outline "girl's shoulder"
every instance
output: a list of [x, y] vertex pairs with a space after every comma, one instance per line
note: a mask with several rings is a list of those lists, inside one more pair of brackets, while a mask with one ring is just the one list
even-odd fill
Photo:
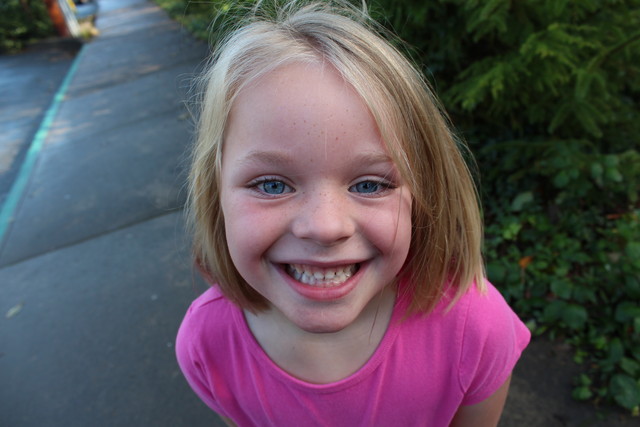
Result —
[[452, 309], [452, 314], [457, 311], [459, 330], [460, 347], [459, 360], [461, 385], [466, 389], [464, 405], [477, 403], [485, 399], [505, 381], [528, 344], [531, 336], [530, 331], [508, 304], [498, 290], [486, 280], [482, 289], [475, 285], [466, 292]]
[[[475, 331], [477, 333], [482, 332], [490, 334], [496, 327], [500, 328], [505, 325], [509, 325], [524, 326], [516, 314], [496, 287], [492, 285], [489, 281], [485, 280], [482, 286], [475, 284], [470, 287], [469, 290], [462, 295], [451, 311], [456, 312], [465, 319], [467, 332]], [[451, 293], [447, 298], [443, 298], [443, 302], [452, 301], [454, 293]]]
[[441, 323], [445, 329], [449, 328], [454, 329], [460, 339], [459, 344], [463, 350], [474, 349], [478, 351], [489, 351], [500, 348], [508, 343], [521, 350], [529, 343], [530, 333], [527, 327], [509, 305], [498, 289], [486, 280], [481, 287], [474, 283], [462, 296], [455, 300], [455, 289], [448, 289], [435, 309], [433, 314], [435, 321]]
[[454, 379], [463, 396], [458, 404], [470, 405], [484, 400], [497, 390], [508, 377], [530, 339], [530, 332], [510, 307], [497, 289], [490, 282], [486, 282], [480, 287], [475, 284], [456, 300], [456, 289], [451, 287], [447, 289], [433, 311], [426, 315], [415, 315], [408, 318], [406, 323], [401, 324], [398, 344], [415, 357], [421, 357], [421, 363], [434, 368], [436, 372], [446, 373], [443, 383]]
[[217, 412], [221, 411], [211, 385], [211, 371], [216, 369], [220, 370], [229, 366], [228, 352], [220, 351], [232, 334], [237, 317], [234, 312], [239, 310], [214, 286], [207, 290], [192, 302], [180, 326], [176, 340], [175, 350], [178, 363], [187, 380], [193, 389], [207, 405]]
[[460, 317], [467, 321], [471, 320], [474, 324], [480, 321], [481, 326], [515, 316], [513, 311], [500, 292], [489, 281], [485, 280], [481, 287], [475, 283], [470, 286], [468, 290], [461, 295], [456, 299], [457, 288], [451, 286], [446, 288], [443, 292], [440, 300], [433, 310], [432, 314], [436, 317]]
[[203, 309], [207, 309], [209, 305], [213, 304], [224, 305], [227, 301], [217, 286], [211, 286], [192, 302], [187, 313], [196, 312]]
[[185, 315], [180, 327], [178, 337], [181, 345], [193, 345], [198, 346], [213, 339], [222, 338], [220, 335], [224, 334], [233, 329], [238, 316], [236, 312], [240, 310], [226, 298], [216, 286], [212, 286], [204, 292], [192, 302]]
[[403, 336], [409, 337], [408, 342], [423, 345], [427, 348], [433, 348], [433, 342], [440, 342], [448, 354], [456, 354], [460, 359], [464, 359], [494, 354], [505, 354], [511, 352], [516, 359], [529, 342], [530, 332], [497, 289], [487, 281], [481, 286], [473, 285], [456, 300], [456, 288], [448, 287], [433, 310], [427, 314], [415, 314], [399, 322], [399, 326]]

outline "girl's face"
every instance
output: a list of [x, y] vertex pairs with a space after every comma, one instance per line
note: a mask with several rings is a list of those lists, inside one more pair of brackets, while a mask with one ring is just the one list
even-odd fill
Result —
[[230, 254], [237, 269], [248, 284], [266, 298], [279, 318], [309, 332], [337, 332], [350, 325], [366, 312], [369, 304], [375, 304], [376, 296], [392, 281], [403, 265], [408, 253], [411, 234], [411, 198], [383, 144], [372, 116], [353, 88], [330, 66], [315, 64], [292, 64], [280, 68], [260, 78], [242, 91], [234, 103], [226, 130], [222, 161], [221, 186], [221, 202]]

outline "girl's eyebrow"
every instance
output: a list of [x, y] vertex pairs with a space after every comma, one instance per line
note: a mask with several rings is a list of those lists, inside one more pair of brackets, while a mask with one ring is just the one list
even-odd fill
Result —
[[267, 164], [273, 166], [283, 166], [290, 165], [294, 163], [294, 159], [288, 155], [284, 152], [276, 151], [271, 151], [251, 150], [247, 155], [242, 158], [242, 163], [258, 163]]
[[[241, 159], [242, 163], [260, 163], [272, 166], [289, 166], [296, 163], [296, 158], [287, 154], [286, 152], [278, 151], [271, 151], [253, 150]], [[359, 165], [364, 165], [368, 166], [377, 164], [388, 163], [394, 164], [392, 160], [386, 153], [373, 151], [374, 152], [366, 152], [357, 154], [350, 160]]]

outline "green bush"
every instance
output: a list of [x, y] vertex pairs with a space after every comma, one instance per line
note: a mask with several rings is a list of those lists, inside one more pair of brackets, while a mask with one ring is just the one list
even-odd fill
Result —
[[31, 41], [48, 37], [54, 35], [54, 29], [45, 5], [43, 0], [3, 0], [0, 3], [0, 53], [10, 53], [18, 51], [22, 49]]
[[[373, 4], [374, 15], [410, 45], [410, 54], [421, 64], [465, 140], [469, 143], [482, 170], [481, 184], [486, 230], [485, 252], [489, 276], [537, 336], [546, 332], [551, 338], [563, 338], [575, 347], [575, 360], [584, 367], [573, 394], [576, 399], [613, 402], [637, 414], [640, 410], [640, 201], [640, 155], [638, 151], [640, 130], [640, 0], [441, 0], [421, 1], [379, 0]], [[212, 17], [238, 2], [214, 1], [206, 6], [205, 20]], [[185, 0], [155, 0], [178, 3], [183, 20], [195, 6]]]
[[193, 35], [202, 40], [207, 41], [211, 39], [211, 24], [219, 14], [223, 13], [230, 8], [230, 2], [227, 2], [215, 0], [202, 2], [194, 2], [187, 0], [153, 0], [173, 18], [185, 26]]
[[486, 231], [485, 252], [489, 276], [536, 334], [546, 333], [569, 341], [576, 350], [576, 361], [583, 364], [585, 373], [577, 379], [574, 398], [613, 401], [637, 414], [640, 406], [640, 206], [638, 196], [640, 185], [640, 110], [640, 1], [589, 0], [575, 1], [444, 0], [425, 2], [379, 0], [377, 6], [381, 17], [413, 46], [413, 52], [430, 76], [446, 107], [473, 150], [482, 169], [482, 190]]

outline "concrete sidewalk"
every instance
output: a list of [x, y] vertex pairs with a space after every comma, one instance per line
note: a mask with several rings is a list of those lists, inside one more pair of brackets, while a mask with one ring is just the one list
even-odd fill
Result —
[[13, 55], [0, 55], [0, 206], [2, 206], [24, 160], [30, 144], [44, 119], [52, 100], [61, 86], [82, 43], [76, 40], [55, 38], [31, 45], [26, 51]]
[[[0, 426], [38, 427], [43, 426], [213, 426], [222, 424], [188, 388], [175, 362], [173, 339], [189, 302], [204, 289], [192, 271], [182, 217], [187, 148], [191, 139], [191, 120], [185, 107], [190, 81], [208, 53], [205, 45], [195, 41], [149, 0], [101, 0], [97, 25], [102, 35], [83, 47], [71, 68], [72, 77], [31, 170], [21, 172], [27, 181], [0, 245]], [[530, 346], [516, 370], [501, 426], [631, 425], [630, 419], [618, 416], [598, 421], [592, 406], [571, 401], [571, 379], [576, 371], [567, 349], [560, 349], [538, 340]], [[23, 95], [18, 87], [15, 100]], [[21, 138], [32, 138], [28, 131]]]
[[211, 426], [220, 423], [189, 389], [174, 360], [174, 336], [186, 308], [200, 290], [191, 270], [181, 211], [184, 200], [185, 153], [191, 137], [189, 116], [184, 105], [191, 77], [208, 53], [205, 45], [195, 41], [154, 4], [143, 0], [102, 0], [97, 25], [102, 35], [84, 46], [76, 60], [76, 70], [48, 133], [1, 245], [0, 261], [0, 426]]

